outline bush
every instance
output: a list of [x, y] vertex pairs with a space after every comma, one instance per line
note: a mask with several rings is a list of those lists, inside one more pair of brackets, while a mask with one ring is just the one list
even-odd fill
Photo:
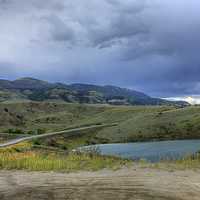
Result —
[[34, 139], [33, 141], [33, 145], [41, 145], [41, 141], [38, 139]]
[[19, 129], [8, 129], [8, 133], [13, 134], [25, 134], [25, 132], [23, 130]]
[[27, 132], [27, 134], [34, 135], [35, 133], [35, 132], [31, 130]]

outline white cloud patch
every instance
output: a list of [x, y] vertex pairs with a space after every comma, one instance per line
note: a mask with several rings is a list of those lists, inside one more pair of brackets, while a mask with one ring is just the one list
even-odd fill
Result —
[[164, 98], [164, 99], [172, 101], [185, 101], [191, 104], [192, 105], [196, 105], [200, 104], [200, 95], [194, 95], [190, 96], [178, 97], [174, 97]]

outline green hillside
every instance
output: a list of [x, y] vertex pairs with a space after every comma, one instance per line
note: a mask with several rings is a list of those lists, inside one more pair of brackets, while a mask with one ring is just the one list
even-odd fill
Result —
[[118, 106], [98, 105], [80, 104], [37, 102], [25, 102], [23, 103], [0, 103], [0, 128], [1, 132], [8, 133], [11, 135], [32, 134], [38, 134], [58, 130], [63, 130], [72, 127], [77, 127], [95, 124], [112, 123], [117, 122], [119, 126], [95, 130], [78, 134], [75, 136], [68, 138], [65, 136], [61, 136], [45, 141], [41, 141], [47, 144], [52, 144], [55, 146], [62, 146], [68, 148], [72, 148], [75, 146], [100, 143], [133, 142], [137, 141], [160, 140], [177, 139], [196, 138], [200, 138], [200, 106], [193, 106], [182, 108], [177, 108], [173, 106]]
[[174, 105], [185, 106], [190, 105], [186, 102], [181, 101], [175, 102], [169, 101], [157, 98], [153, 98], [141, 92], [129, 89], [112, 86], [103, 86], [84, 84], [73, 84], [69, 85], [61, 83], [51, 83], [33, 78], [23, 78], [12, 81], [0, 79], [0, 102], [18, 100], [44, 101], [61, 101], [71, 103], [106, 104], [104, 103], [115, 105]]

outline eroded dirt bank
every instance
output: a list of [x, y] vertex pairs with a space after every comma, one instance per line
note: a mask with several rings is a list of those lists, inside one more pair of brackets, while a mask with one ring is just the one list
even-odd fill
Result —
[[200, 175], [199, 171], [181, 171], [169, 172], [164, 170], [150, 169], [144, 169], [136, 167], [131, 167], [133, 168], [120, 170], [114, 172], [106, 170], [98, 172], [82, 172], [75, 174], [53, 173], [30, 172], [16, 171], [0, 171], [0, 200], [103, 200], [178, 200], [200, 200]]

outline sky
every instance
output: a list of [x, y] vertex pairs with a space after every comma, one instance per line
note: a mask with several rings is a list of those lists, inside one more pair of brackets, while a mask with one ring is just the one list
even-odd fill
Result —
[[100, 0], [47, 0], [43, 1], [39, 0], [0, 0], [0, 78], [7, 79], [15, 79], [21, 77], [33, 77], [54, 82], [76, 83], [74, 82], [106, 85], [110, 84], [142, 91], [152, 96], [163, 97], [167, 97], [196, 96], [200, 95], [200, 14], [199, 10], [200, 6], [200, 0]]

